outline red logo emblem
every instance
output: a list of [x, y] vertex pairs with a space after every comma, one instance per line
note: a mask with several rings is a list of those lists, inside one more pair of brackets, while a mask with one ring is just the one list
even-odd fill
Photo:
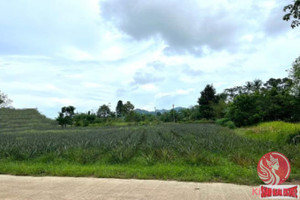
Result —
[[288, 160], [283, 154], [276, 152], [271, 152], [266, 154], [259, 160], [257, 168], [258, 175], [261, 180], [265, 183], [271, 185], [278, 185], [283, 183], [288, 179], [291, 170], [289, 161]]

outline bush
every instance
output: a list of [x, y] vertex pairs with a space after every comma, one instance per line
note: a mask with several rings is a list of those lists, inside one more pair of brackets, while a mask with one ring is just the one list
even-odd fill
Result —
[[220, 118], [222, 119], [217, 119], [216, 122], [216, 124], [226, 127], [230, 128], [232, 129], [237, 127], [235, 126], [234, 122], [227, 118]]
[[237, 128], [236, 127], [233, 121], [227, 121], [225, 124], [225, 126], [231, 129]]
[[220, 118], [222, 119], [217, 119], [216, 122], [216, 124], [224, 126], [226, 122], [227, 122], [231, 119], [225, 118]]

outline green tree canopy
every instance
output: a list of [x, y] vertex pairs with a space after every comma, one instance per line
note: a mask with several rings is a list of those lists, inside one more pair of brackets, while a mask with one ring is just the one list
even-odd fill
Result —
[[116, 111], [116, 113], [118, 117], [125, 116], [132, 112], [133, 112], [134, 108], [134, 105], [129, 101], [127, 101], [124, 105], [122, 101], [123, 100], [119, 100], [117, 104]]
[[208, 119], [212, 119], [214, 117], [212, 105], [213, 103], [217, 103], [218, 100], [216, 96], [216, 91], [213, 85], [206, 85], [205, 89], [201, 92], [201, 96], [198, 99], [199, 108], [201, 117]]
[[119, 100], [116, 107], [116, 113], [117, 117], [118, 117], [122, 116], [123, 112], [123, 104], [122, 100]]
[[300, 56], [293, 62], [292, 67], [289, 71], [289, 76], [293, 81], [293, 91], [299, 98], [300, 94]]
[[58, 121], [59, 125], [63, 126], [61, 127], [66, 127], [66, 125], [72, 125], [73, 123], [73, 117], [75, 113], [74, 112], [76, 108], [72, 106], [67, 106], [69, 107], [63, 107], [61, 108], [61, 112], [59, 112], [59, 116], [55, 119]]
[[133, 111], [134, 109], [134, 105], [129, 101], [127, 101], [126, 104], [123, 105], [123, 114], [126, 115]]
[[[259, 89], [251, 90], [247, 90], [249, 83], [248, 81], [244, 86], [237, 87], [230, 89], [226, 89], [225, 91], [229, 91], [234, 93], [233, 97], [231, 101], [229, 101], [229, 107], [227, 112], [226, 117], [230, 119], [238, 126], [245, 126], [254, 124], [259, 122], [266, 121], [275, 121], [279, 120], [288, 121], [298, 121], [300, 118], [300, 98], [296, 96], [292, 89], [294, 84], [293, 79], [287, 78], [271, 78], [264, 83], [259, 83]], [[235, 93], [232, 91], [236, 91], [236, 88], [241, 88], [241, 91]]]
[[284, 12], [288, 12], [283, 16], [283, 20], [290, 21], [288, 20], [293, 19], [291, 25], [292, 28], [294, 28], [300, 25], [300, 0], [294, 0], [294, 2], [284, 7]]
[[13, 101], [9, 99], [6, 94], [5, 94], [0, 91], [0, 108], [7, 107], [11, 105], [12, 102]]
[[110, 116], [111, 112], [109, 107], [107, 105], [103, 104], [104, 105], [100, 106], [97, 112], [97, 116], [100, 117], [106, 117]]
[[241, 95], [236, 96], [231, 104], [230, 103], [229, 109], [227, 115], [237, 126], [244, 126], [254, 124], [259, 122], [262, 121], [263, 117], [263, 112], [260, 106], [259, 102], [260, 96], [257, 94], [248, 94], [250, 95], [245, 94], [241, 94]]

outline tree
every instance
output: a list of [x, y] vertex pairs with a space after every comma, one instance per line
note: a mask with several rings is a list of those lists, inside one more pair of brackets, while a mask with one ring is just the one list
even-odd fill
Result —
[[289, 71], [289, 76], [292, 80], [293, 82], [293, 91], [295, 95], [299, 97], [300, 95], [300, 56], [293, 62], [292, 67]]
[[88, 111], [88, 113], [83, 113], [75, 114], [73, 118], [73, 124], [75, 124], [75, 126], [88, 126], [90, 124], [95, 123], [97, 118], [96, 119], [96, 114], [92, 113], [94, 112]]
[[56, 119], [56, 120], [60, 126], [65, 127], [66, 127], [67, 121], [66, 123], [66, 119], [63, 113], [61, 112], [59, 112], [59, 115]]
[[179, 110], [178, 115], [178, 119], [176, 120], [181, 121], [189, 121], [191, 116], [191, 110], [187, 108], [186, 108]]
[[257, 79], [256, 78], [253, 82], [253, 88], [254, 92], [260, 92], [261, 90], [261, 89], [263, 82], [261, 80]]
[[276, 84], [274, 85], [270, 88], [264, 90], [260, 95], [260, 99], [259, 103], [262, 110], [260, 111], [264, 112], [264, 116], [263, 121], [272, 121], [277, 120], [292, 121], [293, 110], [297, 108], [293, 106], [292, 102], [293, 102], [295, 98], [290, 92], [290, 87], [288, 87], [283, 83], [289, 82], [290, 79], [283, 78], [285, 79], [270, 79], [267, 83], [271, 80], [276, 81]]
[[259, 101], [259, 97], [260, 97], [257, 93], [255, 94], [242, 94], [234, 98], [233, 102], [231, 103], [230, 104], [226, 118], [228, 118], [232, 120], [237, 126], [245, 126], [254, 124], [259, 122], [262, 121], [263, 117], [262, 109], [260, 108]]
[[292, 20], [291, 27], [294, 28], [300, 25], [300, 0], [294, 0], [294, 3], [288, 4], [288, 5], [284, 7], [283, 11], [288, 13], [283, 16], [283, 20], [288, 21], [292, 18], [294, 18], [294, 20]]
[[178, 117], [178, 111], [177, 113], [175, 109], [171, 109], [170, 111], [162, 113], [160, 117], [160, 120], [164, 122], [173, 122], [177, 121]]
[[66, 127], [66, 125], [72, 125], [73, 123], [73, 117], [75, 113], [74, 114], [75, 108], [76, 107], [70, 106], [66, 107], [62, 107], [61, 109], [61, 112], [59, 112], [59, 116], [57, 117], [56, 121], [58, 121], [59, 125], [63, 126], [61, 127]]
[[[293, 79], [297, 80], [297, 75], [295, 76], [294, 70], [291, 70], [291, 78], [271, 78], [263, 84], [261, 81], [255, 81], [252, 83], [248, 82], [241, 88], [244, 88], [243, 92], [239, 94], [234, 92], [233, 99], [229, 104], [229, 108], [227, 110], [226, 117], [233, 121], [237, 126], [242, 126], [251, 125], [259, 122], [266, 121], [282, 120], [285, 121], [296, 121], [300, 119], [300, 99], [293, 90], [294, 83]], [[224, 91], [233, 91], [236, 89], [227, 89]]]
[[100, 106], [97, 112], [97, 116], [100, 117], [106, 117], [110, 116], [111, 111], [110, 110], [110, 109], [107, 105], [103, 104], [104, 105]]
[[214, 117], [212, 105], [213, 103], [217, 103], [216, 92], [216, 91], [213, 86], [214, 85], [206, 85], [205, 89], [201, 92], [201, 95], [199, 99], [198, 98], [199, 109], [201, 116], [202, 117], [207, 119], [211, 119]]
[[145, 120], [145, 115], [132, 111], [128, 113], [125, 117], [125, 121], [128, 122], [139, 122], [143, 120]]
[[292, 93], [295, 97], [294, 101], [292, 101], [293, 105], [293, 120], [295, 121], [299, 121], [300, 119], [300, 55], [293, 63], [292, 67], [289, 72], [289, 78], [291, 78], [293, 82], [292, 91]]
[[211, 104], [211, 106], [213, 110], [213, 115], [216, 119], [223, 118], [225, 116], [227, 107], [228, 106], [226, 102], [225, 103], [225, 99], [221, 98], [220, 98], [218, 102], [219, 103], [215, 103]]
[[119, 100], [116, 107], [116, 115], [117, 117], [121, 117], [123, 113], [123, 104], [122, 100]]
[[124, 105], [123, 103], [120, 99], [117, 104], [116, 111], [117, 118], [118, 117], [125, 116], [131, 112], [133, 112], [134, 106], [130, 101], [127, 101]]
[[73, 117], [73, 116], [75, 113], [74, 114], [75, 108], [76, 107], [70, 106], [66, 107], [64, 107], [62, 108], [62, 112], [65, 113], [66, 116]]
[[9, 99], [6, 94], [5, 94], [0, 91], [0, 108], [9, 107], [11, 105], [12, 101], [12, 100]]
[[127, 101], [126, 104], [123, 105], [123, 113], [122, 114], [126, 115], [133, 111], [134, 109], [134, 105], [129, 101]]
[[199, 120], [201, 117], [200, 109], [199, 105], [196, 105], [190, 108], [191, 113], [190, 116], [190, 120]]

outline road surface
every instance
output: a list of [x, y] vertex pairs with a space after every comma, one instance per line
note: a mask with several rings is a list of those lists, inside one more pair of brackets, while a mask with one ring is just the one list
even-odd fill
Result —
[[0, 200], [122, 200], [186, 200], [241, 200], [258, 199], [260, 198], [252, 194], [253, 187], [240, 185], [219, 183], [205, 183], [185, 182], [171, 181], [149, 180], [117, 179], [95, 178], [54, 177], [40, 177], [20, 176], [0, 175]]

